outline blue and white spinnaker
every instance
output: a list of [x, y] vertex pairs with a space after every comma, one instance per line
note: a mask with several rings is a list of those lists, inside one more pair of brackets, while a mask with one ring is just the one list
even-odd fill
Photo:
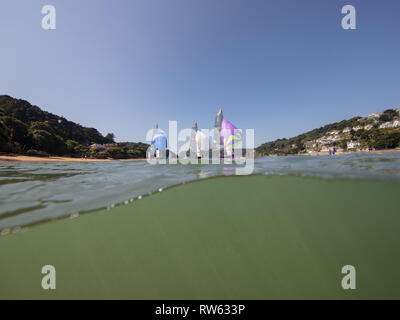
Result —
[[166, 155], [166, 150], [168, 146], [167, 139], [167, 137], [164, 131], [158, 128], [157, 124], [156, 127], [153, 132], [152, 142], [151, 144], [154, 149], [156, 153], [156, 158], [165, 157]]

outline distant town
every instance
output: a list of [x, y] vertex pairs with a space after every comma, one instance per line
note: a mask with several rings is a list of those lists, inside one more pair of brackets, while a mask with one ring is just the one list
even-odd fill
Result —
[[307, 154], [334, 153], [338, 152], [355, 151], [368, 151], [400, 148], [400, 108], [395, 109], [389, 109], [383, 112], [375, 112], [370, 114], [366, 117], [357, 117], [328, 125], [311, 131], [293, 138], [287, 139], [280, 139], [266, 143], [257, 148], [257, 153], [263, 155]]

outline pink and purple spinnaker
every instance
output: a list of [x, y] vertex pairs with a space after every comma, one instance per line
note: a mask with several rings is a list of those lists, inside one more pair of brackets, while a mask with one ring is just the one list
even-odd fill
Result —
[[221, 125], [221, 136], [223, 144], [226, 149], [232, 149], [236, 147], [242, 140], [242, 135], [241, 130], [240, 130], [234, 125], [230, 122], [224, 119], [223, 118]]

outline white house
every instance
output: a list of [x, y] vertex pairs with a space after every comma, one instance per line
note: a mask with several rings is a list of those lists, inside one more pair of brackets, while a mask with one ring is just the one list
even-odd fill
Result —
[[334, 136], [332, 140], [335, 141], [339, 141], [344, 140], [344, 137], [340, 135], [335, 135], [337, 136]]
[[321, 145], [330, 145], [332, 141], [332, 139], [333, 138], [329, 137], [323, 136], [325, 137], [322, 137], [316, 140], [317, 143]]
[[333, 135], [337, 135], [341, 132], [338, 130], [334, 130], [330, 132], [328, 132], [328, 134]]
[[96, 149], [99, 150], [105, 150], [106, 148], [107, 147], [101, 144], [93, 144], [88, 147], [92, 150]]
[[370, 119], [376, 119], [380, 117], [383, 113], [384, 112], [375, 112], [368, 115], [369, 120]]
[[304, 146], [305, 146], [306, 149], [309, 149], [317, 147], [317, 143], [314, 141], [307, 141]]
[[374, 127], [373, 126], [372, 124], [367, 124], [369, 125], [364, 126], [364, 130], [370, 130]]
[[392, 125], [393, 128], [398, 127], [400, 127], [400, 120], [395, 120]]
[[343, 133], [348, 133], [352, 130], [351, 129], [350, 127], [345, 127], [347, 128], [343, 129]]
[[351, 128], [355, 131], [358, 131], [363, 129], [363, 126], [358, 126]]
[[393, 127], [393, 123], [391, 122], [386, 122], [382, 124], [378, 127], [381, 129], [391, 128]]
[[352, 141], [354, 140], [350, 141], [347, 144], [347, 148], [350, 149], [355, 149], [360, 147], [361, 146], [360, 142], [356, 141]]

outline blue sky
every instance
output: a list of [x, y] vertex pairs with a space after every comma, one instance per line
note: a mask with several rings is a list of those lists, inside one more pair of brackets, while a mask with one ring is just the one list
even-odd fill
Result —
[[[0, 93], [28, 100], [46, 110], [87, 126], [95, 127], [103, 133], [114, 132], [118, 141], [144, 141], [146, 132], [157, 123], [167, 130], [168, 120], [178, 120], [180, 128], [191, 127], [195, 120], [201, 128], [211, 128], [218, 108], [222, 106], [226, 118], [241, 128], [255, 128], [256, 145], [278, 138], [294, 136], [325, 124], [395, 106], [400, 107], [400, 0], [275, 0], [67, 0], [2, 0], [0, 4]], [[47, 4], [55, 5], [57, 12], [57, 30], [45, 31], [41, 28], [41, 7]], [[357, 30], [342, 30], [341, 25], [341, 8], [346, 4], [353, 4], [357, 11]]]

